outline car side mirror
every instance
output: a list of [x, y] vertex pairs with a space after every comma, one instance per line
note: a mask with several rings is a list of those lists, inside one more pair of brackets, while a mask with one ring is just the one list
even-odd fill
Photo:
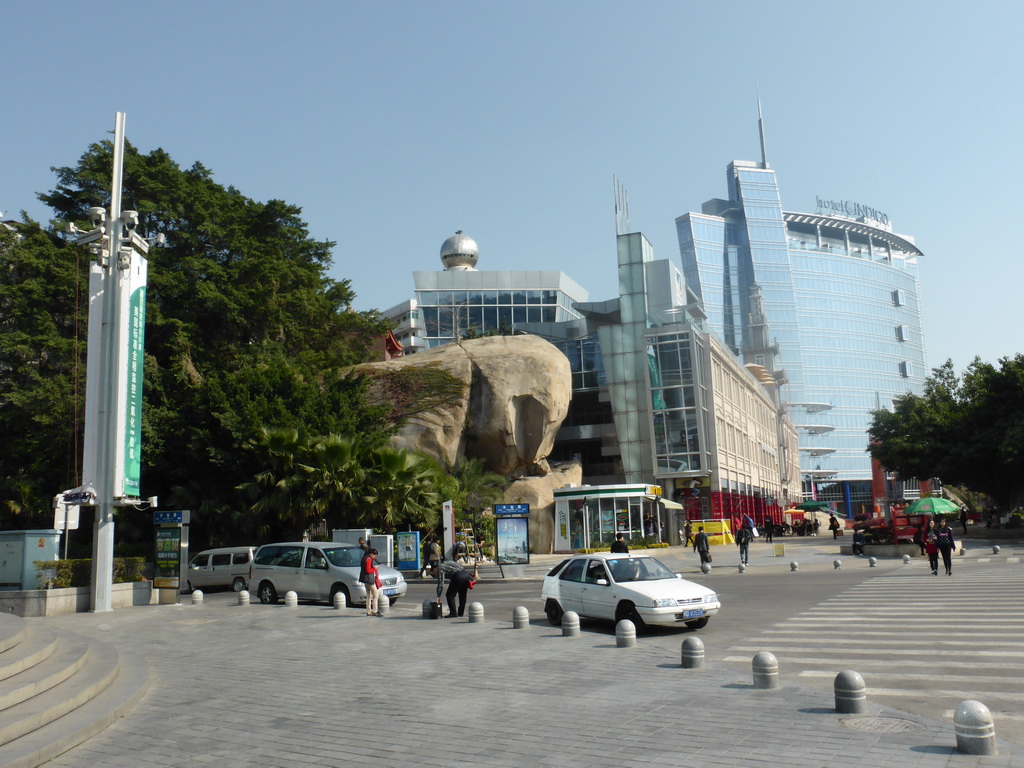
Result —
[[599, 578], [598, 580], [597, 578], [596, 584], [602, 586], [606, 586], [610, 585], [608, 580], [603, 578]]
[[684, 578], [682, 573], [676, 573], [675, 575], [677, 579], [682, 579]]

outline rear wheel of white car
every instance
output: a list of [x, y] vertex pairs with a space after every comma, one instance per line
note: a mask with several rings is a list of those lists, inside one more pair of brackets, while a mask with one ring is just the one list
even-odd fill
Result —
[[236, 592], [240, 592], [246, 589], [246, 583], [244, 579], [240, 577], [235, 577], [232, 583], [232, 589]]
[[548, 599], [545, 606], [545, 610], [549, 623], [554, 626], [560, 626], [562, 621], [563, 611], [559, 603], [553, 599]]
[[278, 601], [278, 596], [276, 590], [271, 582], [265, 581], [259, 586], [258, 595], [261, 603], [266, 604], [276, 604]]
[[689, 628], [694, 630], [703, 628], [707, 625], [709, 621], [709, 617], [703, 617], [698, 619], [690, 621], [685, 622], [685, 625]]
[[628, 601], [623, 601], [618, 606], [616, 612], [616, 622], [623, 620], [628, 620], [632, 622], [637, 632], [646, 626], [644, 622], [633, 603]]

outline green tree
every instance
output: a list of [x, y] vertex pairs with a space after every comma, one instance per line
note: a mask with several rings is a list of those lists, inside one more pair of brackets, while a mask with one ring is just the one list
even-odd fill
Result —
[[78, 485], [79, 466], [77, 404], [84, 400], [84, 378], [76, 379], [76, 370], [84, 372], [84, 344], [76, 341], [76, 331], [85, 329], [88, 285], [84, 255], [66, 245], [60, 237], [43, 229], [36, 223], [26, 219], [10, 228], [0, 225], [0, 432], [3, 436], [3, 448], [0, 452], [0, 528], [50, 527], [53, 519], [50, 501], [55, 492]]
[[895, 399], [892, 410], [874, 411], [869, 431], [870, 453], [885, 466], [905, 477], [939, 477], [948, 484], [963, 486], [975, 492], [987, 494], [1006, 508], [1018, 503], [1024, 495], [1024, 355], [1000, 359], [998, 367], [975, 359], [959, 377], [949, 360], [927, 379], [923, 395], [908, 394]]
[[[258, 202], [218, 183], [202, 164], [182, 169], [161, 149], [145, 154], [126, 146], [123, 207], [139, 210], [139, 235], [165, 234], [168, 246], [150, 249], [143, 418], [143, 494], [160, 496], [162, 506], [193, 509], [193, 541], [215, 543], [236, 540], [242, 532], [265, 526], [250, 514], [237, 488], [266, 469], [257, 452], [245, 449], [266, 425], [289, 428], [313, 435], [357, 435], [365, 446], [383, 445], [391, 429], [384, 407], [368, 405], [364, 378], [348, 373], [351, 366], [368, 360], [371, 345], [388, 326], [377, 312], [352, 312], [352, 286], [326, 277], [335, 243], [311, 239], [299, 208], [277, 200]], [[87, 208], [108, 203], [111, 171], [111, 144], [93, 144], [74, 167], [56, 168], [57, 188], [40, 196], [59, 217], [46, 231], [28, 220], [19, 227], [20, 243], [5, 237], [2, 247], [0, 354], [0, 431], [11, 437], [0, 476], [0, 525], [37, 523], [20, 509], [48, 516], [50, 496], [60, 489], [78, 485], [73, 459], [80, 440], [84, 382], [83, 349], [75, 350], [75, 338], [85, 338], [84, 307], [74, 299], [88, 267], [84, 253], [64, 241], [62, 221], [89, 227]]]
[[367, 526], [381, 529], [386, 533], [393, 533], [402, 523], [429, 529], [436, 525], [441, 500], [436, 491], [437, 468], [433, 461], [423, 455], [383, 446], [373, 453], [367, 471], [367, 477], [362, 496], [363, 506], [359, 512], [358, 521]]

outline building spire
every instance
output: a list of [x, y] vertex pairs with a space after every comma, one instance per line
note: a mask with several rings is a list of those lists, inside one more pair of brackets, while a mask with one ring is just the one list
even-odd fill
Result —
[[759, 86], [756, 86], [757, 90], [758, 122], [758, 126], [761, 154], [761, 167], [767, 169], [770, 167], [767, 161], [764, 124], [759, 93]]

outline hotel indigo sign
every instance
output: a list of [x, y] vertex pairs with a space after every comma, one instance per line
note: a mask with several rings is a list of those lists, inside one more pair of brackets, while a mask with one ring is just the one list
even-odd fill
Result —
[[822, 212], [854, 218], [864, 218], [873, 220], [885, 225], [889, 225], [889, 218], [885, 213], [873, 208], [848, 200], [824, 200], [816, 196], [817, 212]]

